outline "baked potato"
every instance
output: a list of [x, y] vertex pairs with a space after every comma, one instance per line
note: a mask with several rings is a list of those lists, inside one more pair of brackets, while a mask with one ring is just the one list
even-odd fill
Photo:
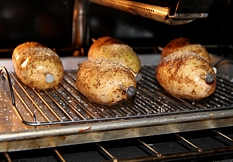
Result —
[[32, 88], [43, 90], [51, 88], [57, 86], [62, 80], [64, 75], [64, 71], [62, 62], [59, 56], [52, 50], [51, 49], [36, 42], [27, 42], [17, 46], [14, 50], [12, 55], [12, 59], [15, 72], [18, 78], [26, 85]]
[[133, 75], [130, 70], [125, 67], [110, 60], [96, 59], [98, 60], [87, 60], [80, 64], [77, 72], [76, 79], [76, 86], [78, 91], [80, 92], [91, 102], [103, 105], [113, 105], [125, 100], [129, 98], [134, 95], [137, 83]]
[[209, 64], [211, 61], [211, 59], [208, 52], [204, 46], [193, 40], [189, 38], [180, 37], [170, 41], [163, 49], [161, 55], [161, 57], [162, 59], [170, 54], [175, 52], [178, 51], [188, 50], [189, 51], [194, 52], [200, 55], [205, 58], [205, 59]]
[[169, 55], [161, 60], [156, 68], [156, 78], [157, 80], [163, 88], [165, 90], [172, 95], [181, 98], [192, 100], [198, 100], [209, 96], [215, 92], [216, 86], [216, 77], [215, 73], [213, 69], [210, 65], [204, 58], [197, 54], [193, 52], [187, 51], [178, 51]]
[[140, 60], [138, 56], [130, 46], [117, 39], [107, 36], [97, 39], [93, 44], [92, 44], [88, 52], [88, 58], [89, 60], [102, 59], [107, 59], [115, 61], [126, 67], [130, 69], [135, 73], [137, 74], [139, 71], [141, 66], [140, 64]]

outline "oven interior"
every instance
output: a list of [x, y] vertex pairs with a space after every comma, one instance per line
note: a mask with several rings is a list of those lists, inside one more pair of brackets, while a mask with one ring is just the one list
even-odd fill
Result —
[[84, 162], [97, 161], [107, 162], [114, 161], [125, 161], [123, 162], [134, 161], [180, 161], [184, 162], [195, 161], [199, 162], [204, 161], [215, 161], [220, 162], [227, 161], [231, 161], [233, 157], [232, 154], [232, 137], [233, 139], [232, 131], [228, 128], [220, 128], [216, 129], [204, 130], [174, 134], [160, 135], [153, 136], [110, 141], [104, 142], [91, 143], [67, 146], [42, 149], [36, 149], [24, 151], [10, 152], [5, 152], [0, 154], [0, 161], [23, 161], [27, 162], [36, 161], [54, 162], [61, 161], [80, 161]]
[[[232, 160], [233, 146], [233, 135], [231, 130], [233, 125], [232, 98], [232, 64], [232, 26], [231, 21], [233, 14], [231, 8], [233, 7], [231, 0], [213, 0], [208, 10], [208, 17], [195, 19], [190, 22], [180, 25], [171, 25], [133, 14], [102, 4], [97, 0], [71, 0], [27, 1], [20, 2], [13, 0], [2, 0], [0, 7], [0, 66], [7, 67], [2, 72], [3, 91], [5, 96], [1, 97], [1, 114], [0, 118], [5, 127], [1, 128], [0, 139], [1, 145], [0, 161], [7, 161], [150, 161], [213, 161]], [[77, 64], [85, 60], [92, 40], [104, 36], [110, 36], [120, 39], [131, 46], [139, 55], [143, 63], [141, 71], [143, 78], [140, 82], [135, 98], [127, 102], [114, 107], [99, 106], [91, 103], [76, 91], [74, 84]], [[203, 44], [211, 54], [214, 66], [219, 60], [224, 59], [218, 66], [218, 89], [214, 96], [198, 102], [192, 102], [175, 98], [166, 94], [154, 79], [154, 70], [160, 58], [161, 48], [171, 40], [178, 37], [189, 37]], [[38, 92], [23, 85], [15, 76], [11, 61], [12, 52], [16, 46], [27, 41], [37, 41], [55, 50], [64, 62], [66, 73], [65, 77], [59, 88], [51, 91]], [[162, 1], [145, 0], [143, 3], [165, 7], [176, 2]], [[13, 97], [9, 84], [9, 79], [12, 85]], [[137, 4], [143, 1], [135, 1]], [[9, 115], [10, 111], [14, 116]], [[16, 107], [13, 102], [17, 102]]]
[[[232, 18], [232, 5], [231, 1], [223, 0], [213, 0], [210, 6], [207, 18], [198, 18], [189, 23], [181, 25], [170, 25], [137, 15], [128, 13], [124, 11], [110, 7], [103, 6], [97, 3], [93, 3], [86, 0], [66, 0], [54, 1], [56, 0], [34, 2], [28, 1], [18, 2], [14, 0], [9, 1], [2, 1], [0, 18], [1, 27], [0, 30], [0, 45], [2, 58], [10, 58], [13, 50], [19, 44], [29, 41], [36, 41], [56, 50], [60, 56], [86, 55], [89, 48], [92, 43], [92, 38], [96, 39], [103, 36], [109, 36], [120, 39], [134, 48], [138, 54], [153, 53], [157, 54], [161, 52], [157, 47], [163, 47], [171, 40], [178, 37], [186, 37], [191, 38], [207, 46], [210, 53], [231, 55], [232, 33], [232, 25], [230, 21]], [[150, 4], [154, 4], [163, 7], [170, 3], [170, 0], [160, 1], [147, 0], [143, 3]]]

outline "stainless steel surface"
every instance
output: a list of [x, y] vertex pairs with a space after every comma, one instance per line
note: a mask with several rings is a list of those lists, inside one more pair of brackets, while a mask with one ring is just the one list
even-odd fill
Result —
[[[170, 122], [171, 116], [175, 117], [177, 115], [176, 119], [174, 118], [174, 122], [181, 121], [198, 120], [205, 117], [208, 114], [210, 118], [213, 114], [209, 111], [221, 111], [232, 108], [233, 102], [231, 99], [231, 95], [232, 91], [230, 90], [233, 86], [230, 78], [225, 78], [224, 76], [218, 75], [217, 79], [218, 85], [214, 94], [208, 98], [200, 101], [189, 101], [176, 98], [166, 93], [159, 85], [155, 78], [155, 70], [156, 66], [142, 66], [140, 70], [143, 75], [142, 79], [137, 86], [137, 93], [134, 87], [131, 91], [131, 87], [121, 87], [127, 90], [127, 96], [135, 96], [115, 106], [109, 106], [97, 105], [90, 102], [76, 90], [76, 70], [66, 71], [63, 80], [59, 86], [50, 90], [40, 91], [35, 90], [23, 85], [14, 73], [10, 73], [14, 91], [16, 95], [12, 100], [16, 101], [15, 111], [19, 113], [17, 115], [24, 124], [31, 126], [38, 126], [60, 124], [85, 123], [102, 122], [104, 127], [104, 123], [108, 121], [117, 121], [133, 119], [149, 118], [156, 116], [155, 124], [158, 122], [162, 124], [166, 124]], [[230, 111], [227, 115], [226, 113], [217, 116], [222, 118], [232, 115]], [[179, 120], [178, 114], [183, 114], [183, 120]], [[141, 126], [148, 126], [144, 122]], [[160, 117], [162, 116], [163, 119], [161, 123]], [[198, 117], [196, 113], [200, 113]], [[133, 121], [131, 126], [134, 126]], [[13, 94], [9, 96], [14, 96]]]
[[112, 141], [73, 145], [71, 146], [55, 147], [43, 149], [36, 149], [28, 151], [5, 152], [0, 154], [0, 161], [12, 161], [16, 162], [21, 161], [28, 162], [35, 161], [54, 162], [63, 161], [88, 162], [93, 161], [98, 162], [119, 161], [123, 162], [154, 161], [159, 161], [163, 160], [188, 162], [193, 161], [199, 162], [206, 161], [216, 161], [214, 162], [232, 161], [233, 157], [232, 153], [233, 151], [233, 144], [232, 140], [233, 136], [230, 126], [229, 128], [223, 128], [206, 130], [202, 130], [191, 132], [178, 133], [165, 135], [158, 135], [146, 137], [142, 137], [129, 139], [115, 140]]
[[[87, 8], [88, 4], [87, 4], [86, 0], [75, 0], [74, 3], [73, 15], [72, 28], [72, 44], [73, 48], [79, 48], [84, 44], [85, 40], [85, 38], [87, 30], [87, 15], [86, 17]], [[78, 51], [73, 51], [76, 52]], [[75, 53], [74, 55], [76, 55]]]
[[[124, 0], [110, 0], [112, 1], [106, 0], [88, 0], [91, 2], [96, 3], [101, 5], [118, 9], [126, 12], [144, 17], [168, 24], [173, 25], [179, 25], [189, 23], [198, 18], [206, 18], [208, 15], [208, 11], [211, 5], [212, 1], [212, 0], [203, 1], [201, 2], [205, 4], [201, 4], [200, 1], [187, 1], [181, 0], [174, 6], [175, 10], [174, 13], [170, 14], [171, 8], [170, 10], [169, 6], [165, 7], [158, 6], [150, 4], [146, 4], [145, 2], [139, 2]], [[189, 8], [191, 10], [197, 9], [200, 5], [202, 8], [201, 13], [199, 10], [190, 12], [187, 9], [183, 10], [184, 8], [182, 7], [186, 7], [189, 6], [193, 6]], [[184, 1], [185, 3], [183, 6], [181, 5]], [[203, 8], [206, 7], [206, 9]], [[178, 12], [181, 11], [181, 13]]]
[[[209, 107], [211, 110], [206, 109], [206, 111], [199, 111], [194, 106], [200, 106], [199, 104], [189, 103], [178, 100], [178, 104], [181, 108], [179, 113], [175, 112], [172, 114], [167, 115], [160, 112], [155, 114], [156, 110], [149, 99], [151, 99], [155, 105], [155, 99], [163, 100], [163, 97], [157, 98], [149, 91], [143, 93], [148, 93], [148, 96], [144, 95], [137, 99], [137, 103], [135, 108], [131, 109], [129, 105], [126, 107], [117, 107], [110, 109], [103, 106], [103, 110], [114, 116], [109, 118], [105, 116], [104, 112], [96, 111], [97, 109], [102, 110], [100, 107], [94, 110], [90, 103], [83, 103], [85, 108], [80, 108], [81, 111], [89, 112], [89, 119], [87, 116], [76, 121], [76, 123], [66, 124], [64, 119], [60, 124], [53, 125], [53, 120], [45, 115], [42, 115], [42, 119], [47, 120], [51, 125], [37, 126], [37, 124], [39, 117], [34, 118], [33, 114], [38, 115], [43, 108], [45, 107], [40, 105], [43, 101], [32, 99], [31, 103], [24, 101], [27, 98], [44, 95], [44, 92], [34, 92], [33, 90], [34, 96], [30, 92], [28, 96], [19, 101], [21, 95], [18, 95], [17, 102], [18, 100], [17, 108], [21, 109], [24, 117], [24, 121], [31, 121], [36, 123], [35, 126], [28, 126], [19, 121], [21, 116], [17, 116], [11, 104], [11, 99], [8, 93], [2, 90], [5, 100], [1, 100], [3, 106], [1, 107], [0, 118], [1, 123], [0, 132], [0, 151], [7, 151], [24, 150], [36, 148], [42, 148], [75, 144], [94, 142], [105, 141], [116, 139], [147, 136], [150, 135], [163, 134], [203, 129], [224, 127], [233, 125], [233, 110], [229, 109], [232, 105], [230, 100], [223, 96], [219, 98], [215, 96], [219, 100], [211, 100]], [[72, 58], [62, 58], [66, 71], [73, 71], [77, 70], [77, 65], [85, 60], [87, 58]], [[154, 66], [160, 61], [160, 55], [152, 55], [144, 55], [140, 56], [141, 61], [143, 66]], [[4, 59], [0, 61], [1, 65], [6, 67], [11, 72], [13, 72], [12, 61]], [[142, 69], [144, 80], [150, 79], [151, 74], [145, 74], [149, 71]], [[32, 108], [33, 105], [39, 108], [29, 111], [21, 108], [24, 107]], [[191, 109], [195, 108], [195, 111], [181, 113], [185, 108]], [[213, 63], [217, 61], [220, 58], [212, 57]], [[226, 66], [223, 68], [219, 68], [219, 73], [222, 69], [227, 73]], [[167, 98], [165, 96], [164, 101], [171, 101], [171, 97]], [[144, 91], [147, 87], [141, 87], [139, 91]], [[16, 92], [17, 86], [14, 82], [14, 92]], [[124, 113], [128, 109], [132, 114]], [[220, 85], [224, 86], [225, 82], [223, 81]], [[224, 102], [229, 102], [227, 107]], [[66, 104], [72, 104], [68, 100]], [[47, 106], [52, 106], [50, 102]], [[216, 106], [212, 108], [211, 104]], [[93, 115], [93, 120], [91, 119], [91, 115]], [[221, 92], [222, 87], [218, 90]], [[138, 112], [140, 116], [136, 116]], [[169, 109], [173, 107], [166, 107]], [[142, 84], [141, 86], [147, 86]], [[173, 98], [172, 100], [177, 100]]]

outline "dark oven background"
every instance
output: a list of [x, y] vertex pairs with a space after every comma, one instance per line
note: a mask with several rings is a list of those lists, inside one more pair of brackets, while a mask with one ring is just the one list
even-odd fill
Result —
[[[198, 19], [188, 24], [176, 26], [172, 26], [134, 15], [125, 12], [91, 3], [89, 3], [86, 9], [87, 17], [86, 15], [87, 29], [85, 35], [85, 40], [82, 45], [83, 53], [85, 56], [92, 42], [91, 38], [96, 38], [107, 35], [120, 39], [133, 47], [138, 54], [153, 53], [159, 53], [158, 46], [163, 46], [172, 39], [179, 37], [189, 37], [207, 46], [209, 51], [219, 55], [225, 55], [231, 57], [232, 52], [231, 46], [233, 42], [232, 21], [233, 17], [232, 2], [229, 0], [214, 0], [207, 18], [202, 19]], [[12, 50], [19, 44], [29, 41], [36, 41], [52, 48], [61, 49], [73, 49], [72, 40], [72, 24], [74, 0], [42, 0], [38, 1], [24, 0], [20, 1], [12, 0], [1, 0], [0, 5], [0, 58], [11, 58]], [[58, 50], [58, 54], [61, 56], [73, 56], [73, 50]]]

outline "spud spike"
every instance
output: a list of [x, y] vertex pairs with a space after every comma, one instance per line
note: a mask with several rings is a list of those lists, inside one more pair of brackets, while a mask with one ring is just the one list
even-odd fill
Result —
[[210, 73], [208, 73], [207, 75], [206, 73], [205, 79], [206, 83], [210, 84], [211, 83], [214, 81], [214, 75]]
[[137, 82], [141, 81], [142, 77], [142, 74], [140, 73], [136, 73], [131, 69], [129, 69], [134, 76], [136, 80], [136, 82]]
[[136, 91], [136, 90], [133, 86], [129, 86], [126, 90], [126, 95], [127, 93], [128, 97], [131, 97], [135, 95]]
[[132, 86], [126, 87], [123, 85], [121, 85], [119, 86], [121, 90], [125, 91], [128, 97], [131, 97], [135, 95], [136, 91], [135, 87]]
[[97, 39], [93, 38], [91, 39], [93, 43], [97, 41], [95, 40]]
[[141, 81], [142, 77], [142, 75], [143, 74], [139, 73], [135, 75], [136, 82], [137, 82]]
[[52, 83], [55, 79], [55, 78], [53, 74], [46, 74], [45, 78], [47, 83]]

